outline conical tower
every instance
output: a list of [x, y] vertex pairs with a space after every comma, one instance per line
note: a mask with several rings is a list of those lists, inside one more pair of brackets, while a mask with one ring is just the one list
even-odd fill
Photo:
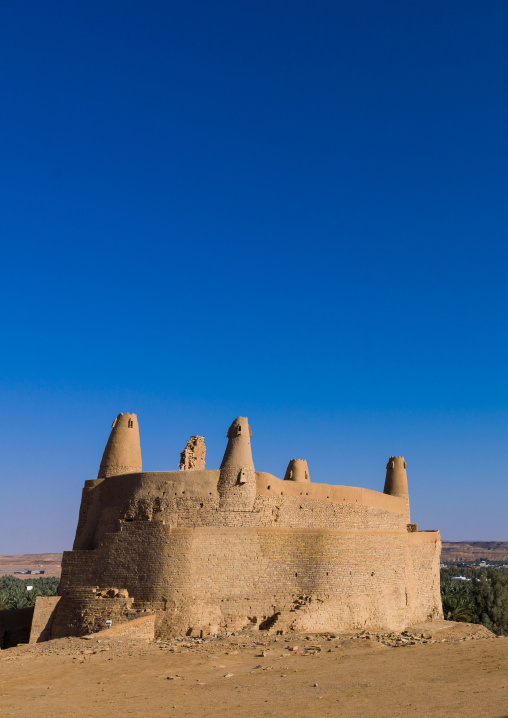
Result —
[[139, 428], [136, 414], [120, 413], [113, 422], [111, 432], [101, 461], [98, 478], [105, 478], [109, 476], [123, 474], [141, 472], [142, 468]]
[[250, 440], [252, 434], [246, 417], [238, 417], [231, 425], [227, 434], [228, 442], [221, 466], [218, 487], [220, 497], [218, 509], [228, 511], [251, 511], [256, 497], [256, 479], [252, 456]]
[[407, 465], [403, 457], [390, 457], [386, 467], [386, 476], [384, 488], [384, 493], [403, 498], [406, 500], [406, 519], [409, 524], [410, 518], [409, 501], [407, 477], [406, 469]]
[[298, 482], [309, 482], [310, 480], [308, 466], [306, 460], [298, 459], [291, 459], [288, 465], [285, 475], [284, 480], [288, 480]]

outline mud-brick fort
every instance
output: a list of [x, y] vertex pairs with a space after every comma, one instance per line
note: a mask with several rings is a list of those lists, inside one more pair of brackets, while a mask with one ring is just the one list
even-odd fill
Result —
[[251, 447], [252, 433], [246, 418], [239, 417], [230, 425], [224, 457], [219, 470], [205, 470], [204, 437], [192, 437], [182, 452], [179, 471], [143, 472], [137, 415], [120, 413], [114, 422], [96, 480], [85, 481], [74, 549], [64, 553], [59, 601], [54, 609], [50, 637], [85, 634], [104, 629], [108, 620], [116, 624], [154, 613], [156, 636], [202, 635], [245, 628], [306, 631], [353, 630], [362, 628], [400, 630], [406, 626], [442, 616], [439, 588], [440, 535], [438, 531], [418, 532], [410, 521], [406, 463], [402, 457], [389, 458], [383, 493], [361, 488], [311, 483], [306, 460], [290, 460], [284, 479], [254, 469]]

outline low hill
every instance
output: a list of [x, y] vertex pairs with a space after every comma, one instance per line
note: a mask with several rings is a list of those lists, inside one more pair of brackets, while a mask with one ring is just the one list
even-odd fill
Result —
[[485, 542], [477, 541], [451, 542], [442, 540], [442, 549], [441, 560], [444, 564], [448, 561], [463, 561], [472, 562], [481, 559], [485, 559], [488, 561], [504, 561], [508, 562], [508, 542], [495, 541]]
[[31, 570], [44, 570], [44, 575], [55, 576], [60, 576], [61, 568], [62, 553], [47, 553], [45, 554], [30, 554], [8, 555], [0, 555], [0, 575], [4, 575], [19, 574], [20, 578], [27, 577], [19, 572]]

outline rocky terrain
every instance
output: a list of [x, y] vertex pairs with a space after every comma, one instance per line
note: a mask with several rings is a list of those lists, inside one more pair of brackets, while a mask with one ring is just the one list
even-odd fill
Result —
[[381, 633], [276, 635], [258, 632], [200, 639], [183, 638], [160, 641], [139, 641], [93, 636], [87, 639], [67, 638], [34, 645], [23, 645], [0, 652], [0, 713], [2, 717], [38, 715], [42, 718], [86, 718], [106, 715], [110, 718], [179, 716], [220, 718], [234, 716], [238, 718], [328, 716], [392, 718], [400, 716], [499, 718], [508, 716], [508, 638], [497, 638], [482, 626], [442, 621], [413, 627], [401, 633]]

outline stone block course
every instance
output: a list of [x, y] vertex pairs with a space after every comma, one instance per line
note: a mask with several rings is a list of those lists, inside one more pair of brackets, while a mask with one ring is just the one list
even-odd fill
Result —
[[56, 613], [56, 608], [60, 600], [60, 596], [37, 596], [36, 598], [30, 632], [29, 643], [34, 643], [46, 641], [50, 638], [53, 619]]

